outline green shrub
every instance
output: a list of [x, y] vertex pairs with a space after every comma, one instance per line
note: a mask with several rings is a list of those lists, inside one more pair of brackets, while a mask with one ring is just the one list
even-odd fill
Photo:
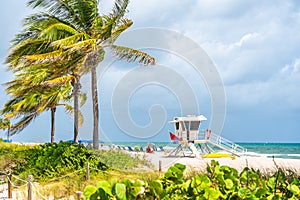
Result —
[[122, 200], [131, 199], [166, 199], [164, 200], [175, 199], [215, 200], [220, 199], [250, 199], [248, 200], [263, 199], [269, 200], [276, 199], [288, 199], [295, 200], [300, 198], [300, 178], [293, 175], [293, 177], [280, 169], [276, 173], [269, 177], [262, 176], [261, 172], [246, 168], [239, 174], [236, 169], [226, 166], [220, 166], [218, 162], [213, 161], [207, 167], [207, 173], [200, 174], [188, 179], [184, 179], [183, 174], [186, 167], [181, 164], [176, 164], [168, 169], [164, 176], [148, 183], [138, 180], [124, 180], [119, 182], [115, 179], [108, 181], [98, 181], [97, 186], [87, 185], [84, 190], [84, 195], [87, 200], [102, 199], [118, 199]]
[[14, 174], [26, 177], [29, 174], [33, 175], [35, 179], [41, 180], [41, 181], [65, 175], [69, 173], [77, 171], [83, 171], [84, 175], [84, 170], [87, 162], [89, 162], [90, 167], [94, 169], [104, 170], [108, 167], [102, 163], [98, 157], [93, 154], [93, 150], [86, 149], [86, 148], [80, 145], [68, 142], [61, 142], [57, 144], [48, 143], [41, 145], [35, 147], [35, 148], [24, 151], [24, 159], [22, 164], [18, 165], [13, 168], [13, 172]]
[[23, 163], [24, 159], [24, 152], [27, 150], [34, 148], [35, 147], [23, 145], [19, 145], [5, 142], [0, 142], [0, 169], [7, 171], [13, 167], [17, 165], [19, 165]]

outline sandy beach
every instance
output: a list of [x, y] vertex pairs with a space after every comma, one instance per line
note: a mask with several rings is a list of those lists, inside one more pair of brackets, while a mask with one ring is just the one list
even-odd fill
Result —
[[252, 168], [267, 173], [277, 171], [276, 164], [280, 168], [287, 170], [291, 170], [296, 173], [300, 174], [300, 159], [289, 159], [275, 158], [275, 159], [262, 156], [248, 156], [236, 157], [235, 159], [229, 158], [202, 158], [180, 157], [169, 157], [163, 152], [156, 152], [154, 153], [146, 153], [146, 158], [153, 163], [156, 169], [159, 169], [159, 163], [161, 160], [161, 167], [163, 172], [168, 170], [167, 169], [171, 166], [176, 163], [180, 163], [187, 166], [187, 171], [205, 171], [207, 164], [210, 164], [212, 159], [218, 161], [220, 165], [224, 165], [235, 168], [240, 172], [246, 167]]

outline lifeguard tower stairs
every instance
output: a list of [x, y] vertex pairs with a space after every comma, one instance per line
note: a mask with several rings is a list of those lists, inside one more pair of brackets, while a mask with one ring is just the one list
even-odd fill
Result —
[[241, 156], [246, 154], [247, 150], [241, 146], [218, 135], [214, 133], [207, 129], [206, 131], [199, 131], [199, 128], [202, 121], [207, 120], [203, 115], [197, 116], [188, 115], [187, 117], [175, 117], [173, 121], [170, 122], [174, 123], [175, 130], [175, 134], [178, 145], [175, 149], [170, 152], [168, 156], [182, 156], [199, 157], [202, 155], [213, 153], [221, 150], [229, 153], [236, 156]]

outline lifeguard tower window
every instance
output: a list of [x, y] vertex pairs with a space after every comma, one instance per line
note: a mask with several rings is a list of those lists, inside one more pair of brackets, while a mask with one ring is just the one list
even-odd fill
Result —
[[185, 123], [185, 127], [188, 132], [190, 129], [189, 125], [190, 125], [189, 121], [185, 122], [183, 123]]
[[191, 121], [190, 128], [190, 130], [198, 130], [199, 129], [200, 121]]
[[179, 130], [179, 122], [177, 122], [175, 123], [176, 129], [177, 130]]

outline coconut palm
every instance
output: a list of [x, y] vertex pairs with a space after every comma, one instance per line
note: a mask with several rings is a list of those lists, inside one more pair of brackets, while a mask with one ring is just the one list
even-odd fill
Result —
[[[14, 97], [11, 101], [7, 103], [6, 108], [3, 112], [10, 112], [11, 115], [16, 115], [16, 113], [22, 113], [27, 116], [18, 122], [14, 128], [18, 132], [30, 123], [43, 109], [36, 107], [38, 105], [34, 102], [30, 102], [30, 96], [44, 93], [43, 90], [48, 86], [59, 86], [61, 87], [65, 85], [71, 84], [73, 87], [74, 99], [74, 105], [79, 106], [78, 99], [80, 97], [78, 89], [74, 89], [75, 88], [79, 88], [78, 74], [77, 76], [76, 68], [78, 60], [77, 60], [75, 55], [72, 56], [73, 60], [69, 61], [57, 58], [52, 60], [50, 55], [55, 53], [56, 49], [51, 46], [50, 45], [52, 41], [38, 37], [42, 30], [44, 25], [42, 23], [38, 26], [27, 26], [25, 21], [25, 30], [21, 33], [17, 35], [13, 41], [13, 45], [6, 61], [9, 65], [9, 70], [13, 71], [16, 76], [23, 76], [17, 81], [15, 80], [9, 84], [8, 93], [12, 94]], [[10, 106], [20, 100], [24, 103], [25, 102], [32, 104], [30, 107], [33, 111], [13, 109], [11, 110]], [[78, 108], [74, 112], [75, 120], [77, 125], [74, 127], [78, 127], [78, 123], [82, 120], [79, 119], [80, 116]], [[48, 110], [50, 107], [53, 115], [56, 109], [55, 104], [44, 104]], [[24, 104], [21, 108], [28, 108]], [[26, 102], [24, 95], [28, 97]], [[43, 58], [43, 62], [39, 61]], [[27, 91], [34, 91], [30, 93]]]
[[29, 67], [23, 70], [16, 74], [16, 79], [7, 83], [6, 82], [7, 88], [6, 89], [7, 93], [11, 95], [11, 99], [5, 104], [3, 110], [2, 108], [2, 113], [11, 118], [22, 118], [11, 127], [11, 135], [16, 134], [22, 130], [39, 115], [43, 112], [47, 110], [51, 110], [51, 143], [54, 143], [55, 121], [55, 114], [57, 106], [64, 106], [65, 110], [69, 113], [73, 113], [73, 107], [66, 103], [60, 103], [62, 102], [66, 102], [71, 100], [72, 87], [69, 82], [69, 84], [58, 85], [56, 79], [51, 79], [53, 72], [46, 66], [39, 66], [39, 68], [35, 68]]
[[[23, 56], [22, 62], [17, 63], [21, 68], [28, 63], [32, 64], [43, 64], [51, 62], [65, 62], [68, 67], [65, 67], [67, 74], [71, 74], [74, 78], [72, 82], [74, 95], [74, 107], [75, 111], [74, 122], [74, 142], [78, 141], [75, 136], [78, 135], [78, 131], [76, 119], [76, 115], [78, 107], [76, 102], [80, 79], [84, 73], [91, 72], [93, 111], [94, 119], [93, 142], [94, 148], [98, 148], [98, 102], [97, 85], [96, 68], [103, 59], [105, 54], [105, 49], [109, 48], [117, 58], [129, 61], [137, 61], [146, 65], [155, 63], [155, 59], [147, 54], [143, 52], [133, 49], [114, 45], [114, 42], [120, 34], [132, 25], [132, 21], [124, 17], [129, 0], [116, 0], [112, 12], [107, 15], [100, 15], [98, 8], [98, 0], [71, 0], [67, 1], [59, 0], [31, 0], [27, 3], [34, 8], [38, 7], [46, 10], [46, 13], [39, 13], [29, 17], [25, 21], [25, 31], [16, 38], [16, 44], [23, 43], [29, 39], [32, 43], [29, 46], [37, 45], [38, 49], [42, 46], [42, 48], [47, 47], [47, 51], [38, 55], [34, 53], [31, 55]], [[22, 49], [25, 45], [17, 50], [22, 53]]]

